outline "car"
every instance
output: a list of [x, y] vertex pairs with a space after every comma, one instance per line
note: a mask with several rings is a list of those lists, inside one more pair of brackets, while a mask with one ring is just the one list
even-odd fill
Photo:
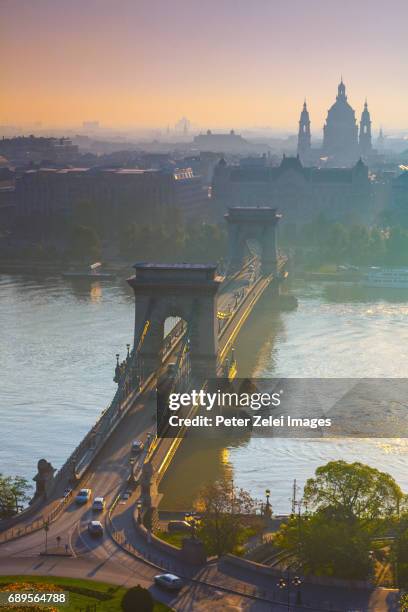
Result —
[[103, 536], [104, 531], [102, 523], [98, 521], [93, 520], [88, 523], [88, 533], [93, 537], [99, 537]]
[[190, 525], [192, 522], [199, 523], [201, 520], [201, 516], [199, 513], [195, 512], [189, 512], [184, 514], [184, 521], [188, 522]]
[[131, 454], [136, 455], [134, 454], [138, 454], [142, 452], [144, 446], [141, 440], [134, 440], [132, 443], [131, 450]]
[[187, 521], [183, 520], [170, 520], [167, 527], [169, 533], [170, 532], [190, 532], [191, 530], [191, 526]]
[[156, 585], [163, 587], [169, 590], [176, 591], [180, 590], [183, 585], [182, 580], [178, 576], [171, 574], [162, 574], [154, 576], [154, 581]]
[[105, 508], [105, 501], [103, 497], [95, 497], [92, 506], [92, 510], [95, 511], [103, 511]]
[[80, 490], [76, 496], [75, 500], [77, 504], [86, 504], [89, 500], [91, 496], [91, 489], [83, 488], [84, 489], [80, 489]]

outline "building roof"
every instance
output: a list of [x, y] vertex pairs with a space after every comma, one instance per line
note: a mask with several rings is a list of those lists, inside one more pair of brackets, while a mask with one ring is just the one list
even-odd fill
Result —
[[231, 180], [235, 182], [273, 182], [278, 180], [282, 177], [289, 171], [294, 171], [304, 178], [307, 182], [323, 184], [324, 183], [351, 183], [353, 179], [354, 170], [365, 169], [366, 171], [367, 167], [360, 159], [353, 168], [326, 168], [304, 167], [298, 157], [284, 157], [279, 167], [264, 166], [235, 166], [231, 167]]

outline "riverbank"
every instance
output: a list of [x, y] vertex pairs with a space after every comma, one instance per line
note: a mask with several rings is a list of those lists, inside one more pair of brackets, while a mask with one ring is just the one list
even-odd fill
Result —
[[[74, 261], [59, 261], [29, 260], [14, 259], [12, 260], [0, 260], [0, 274], [9, 274], [21, 272], [33, 274], [62, 274], [68, 271], [83, 271], [88, 265]], [[133, 266], [135, 262], [119, 261], [103, 262], [103, 271], [115, 274], [119, 276], [125, 276], [130, 274]], [[99, 280], [96, 276], [95, 280]]]

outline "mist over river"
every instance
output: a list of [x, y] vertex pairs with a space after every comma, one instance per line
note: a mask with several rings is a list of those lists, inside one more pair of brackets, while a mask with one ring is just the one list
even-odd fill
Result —
[[[133, 297], [124, 280], [96, 282], [64, 280], [59, 276], [4, 275], [0, 276], [0, 473], [34, 477], [38, 459], [45, 457], [58, 469], [112, 398], [116, 386], [113, 380], [116, 351], [124, 357], [127, 342], [131, 342], [133, 331]], [[365, 290], [345, 284], [299, 282], [291, 288], [300, 302], [297, 311], [280, 313], [273, 311], [266, 299], [260, 304], [237, 343], [237, 356], [240, 376], [317, 378], [340, 377], [406, 378], [408, 369], [408, 295]], [[164, 507], [174, 509], [189, 508], [201, 484], [227, 470], [237, 484], [250, 490], [255, 497], [262, 498], [266, 488], [271, 489], [274, 512], [289, 512], [293, 478], [302, 486], [317, 466], [331, 459], [360, 460], [391, 473], [408, 493], [408, 441], [404, 438], [380, 439], [292, 439], [275, 437], [246, 439], [227, 448], [216, 443], [184, 441], [173, 468], [163, 483]]]

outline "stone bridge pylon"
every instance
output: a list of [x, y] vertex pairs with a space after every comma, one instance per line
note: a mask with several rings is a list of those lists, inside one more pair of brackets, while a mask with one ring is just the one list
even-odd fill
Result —
[[228, 225], [228, 247], [229, 251], [228, 255], [229, 265], [228, 272], [232, 273], [242, 268], [243, 264], [248, 252], [247, 240], [255, 240], [258, 244], [260, 251], [261, 269], [261, 273], [268, 275], [277, 272], [277, 235], [276, 237], [277, 224], [281, 218], [281, 216], [276, 209], [269, 207], [230, 207], [225, 215], [225, 218]]
[[222, 279], [216, 275], [216, 266], [204, 264], [172, 264], [138, 263], [134, 266], [136, 273], [128, 282], [135, 294], [135, 344], [143, 334], [143, 329], [146, 328], [146, 334], [139, 350], [139, 355], [148, 372], [153, 372], [161, 366], [163, 357], [164, 324], [168, 317], [181, 317], [189, 328], [189, 355], [192, 376], [205, 377], [215, 377], [218, 351], [217, 316], [217, 292]]

